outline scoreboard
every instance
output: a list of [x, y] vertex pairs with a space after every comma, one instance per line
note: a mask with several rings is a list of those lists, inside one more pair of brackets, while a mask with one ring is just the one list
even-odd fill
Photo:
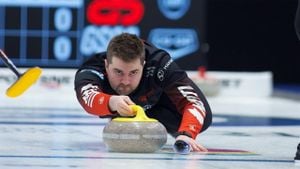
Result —
[[[84, 0], [0, 0], [0, 46], [17, 66], [25, 67], [32, 66], [36, 66], [56, 68], [73, 68], [77, 67], [86, 59], [95, 53], [105, 51], [109, 40], [114, 36], [122, 32], [127, 32], [136, 34], [142, 38], [149, 41], [158, 47], [167, 50], [178, 64], [185, 69], [195, 69], [199, 66], [206, 64], [205, 52], [207, 47], [205, 40], [205, 0]], [[4, 66], [1, 61], [0, 66]]]

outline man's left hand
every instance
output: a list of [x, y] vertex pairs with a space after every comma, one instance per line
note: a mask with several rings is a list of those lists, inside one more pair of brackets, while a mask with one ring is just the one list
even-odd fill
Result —
[[185, 135], [180, 135], [176, 137], [176, 141], [179, 140], [181, 140], [187, 143], [191, 146], [191, 151], [198, 152], [207, 152], [208, 150], [203, 146], [197, 143], [196, 140]]

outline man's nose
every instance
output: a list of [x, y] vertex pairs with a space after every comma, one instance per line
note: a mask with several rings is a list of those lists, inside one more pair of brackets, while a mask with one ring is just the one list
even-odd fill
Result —
[[125, 85], [128, 85], [130, 82], [130, 77], [128, 76], [123, 76], [121, 82], [122, 83]]

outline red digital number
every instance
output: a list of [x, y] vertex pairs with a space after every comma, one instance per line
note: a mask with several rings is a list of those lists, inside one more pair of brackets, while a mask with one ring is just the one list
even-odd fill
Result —
[[143, 17], [144, 13], [144, 4], [140, 1], [142, 0], [93, 0], [89, 5], [87, 9], [87, 18], [90, 23], [97, 25], [122, 25], [126, 26], [135, 25], [139, 23]]

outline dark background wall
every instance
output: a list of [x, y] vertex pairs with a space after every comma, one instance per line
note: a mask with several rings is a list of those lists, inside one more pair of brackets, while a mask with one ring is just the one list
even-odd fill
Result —
[[297, 38], [294, 26], [294, 21], [297, 5], [297, 0], [241, 0], [207, 0], [207, 21], [206, 38], [211, 50], [207, 53], [208, 67], [209, 70], [242, 71], [257, 71], [272, 70], [275, 83], [283, 83], [300, 84], [300, 77], [298, 76], [300, 72], [300, 43]]

